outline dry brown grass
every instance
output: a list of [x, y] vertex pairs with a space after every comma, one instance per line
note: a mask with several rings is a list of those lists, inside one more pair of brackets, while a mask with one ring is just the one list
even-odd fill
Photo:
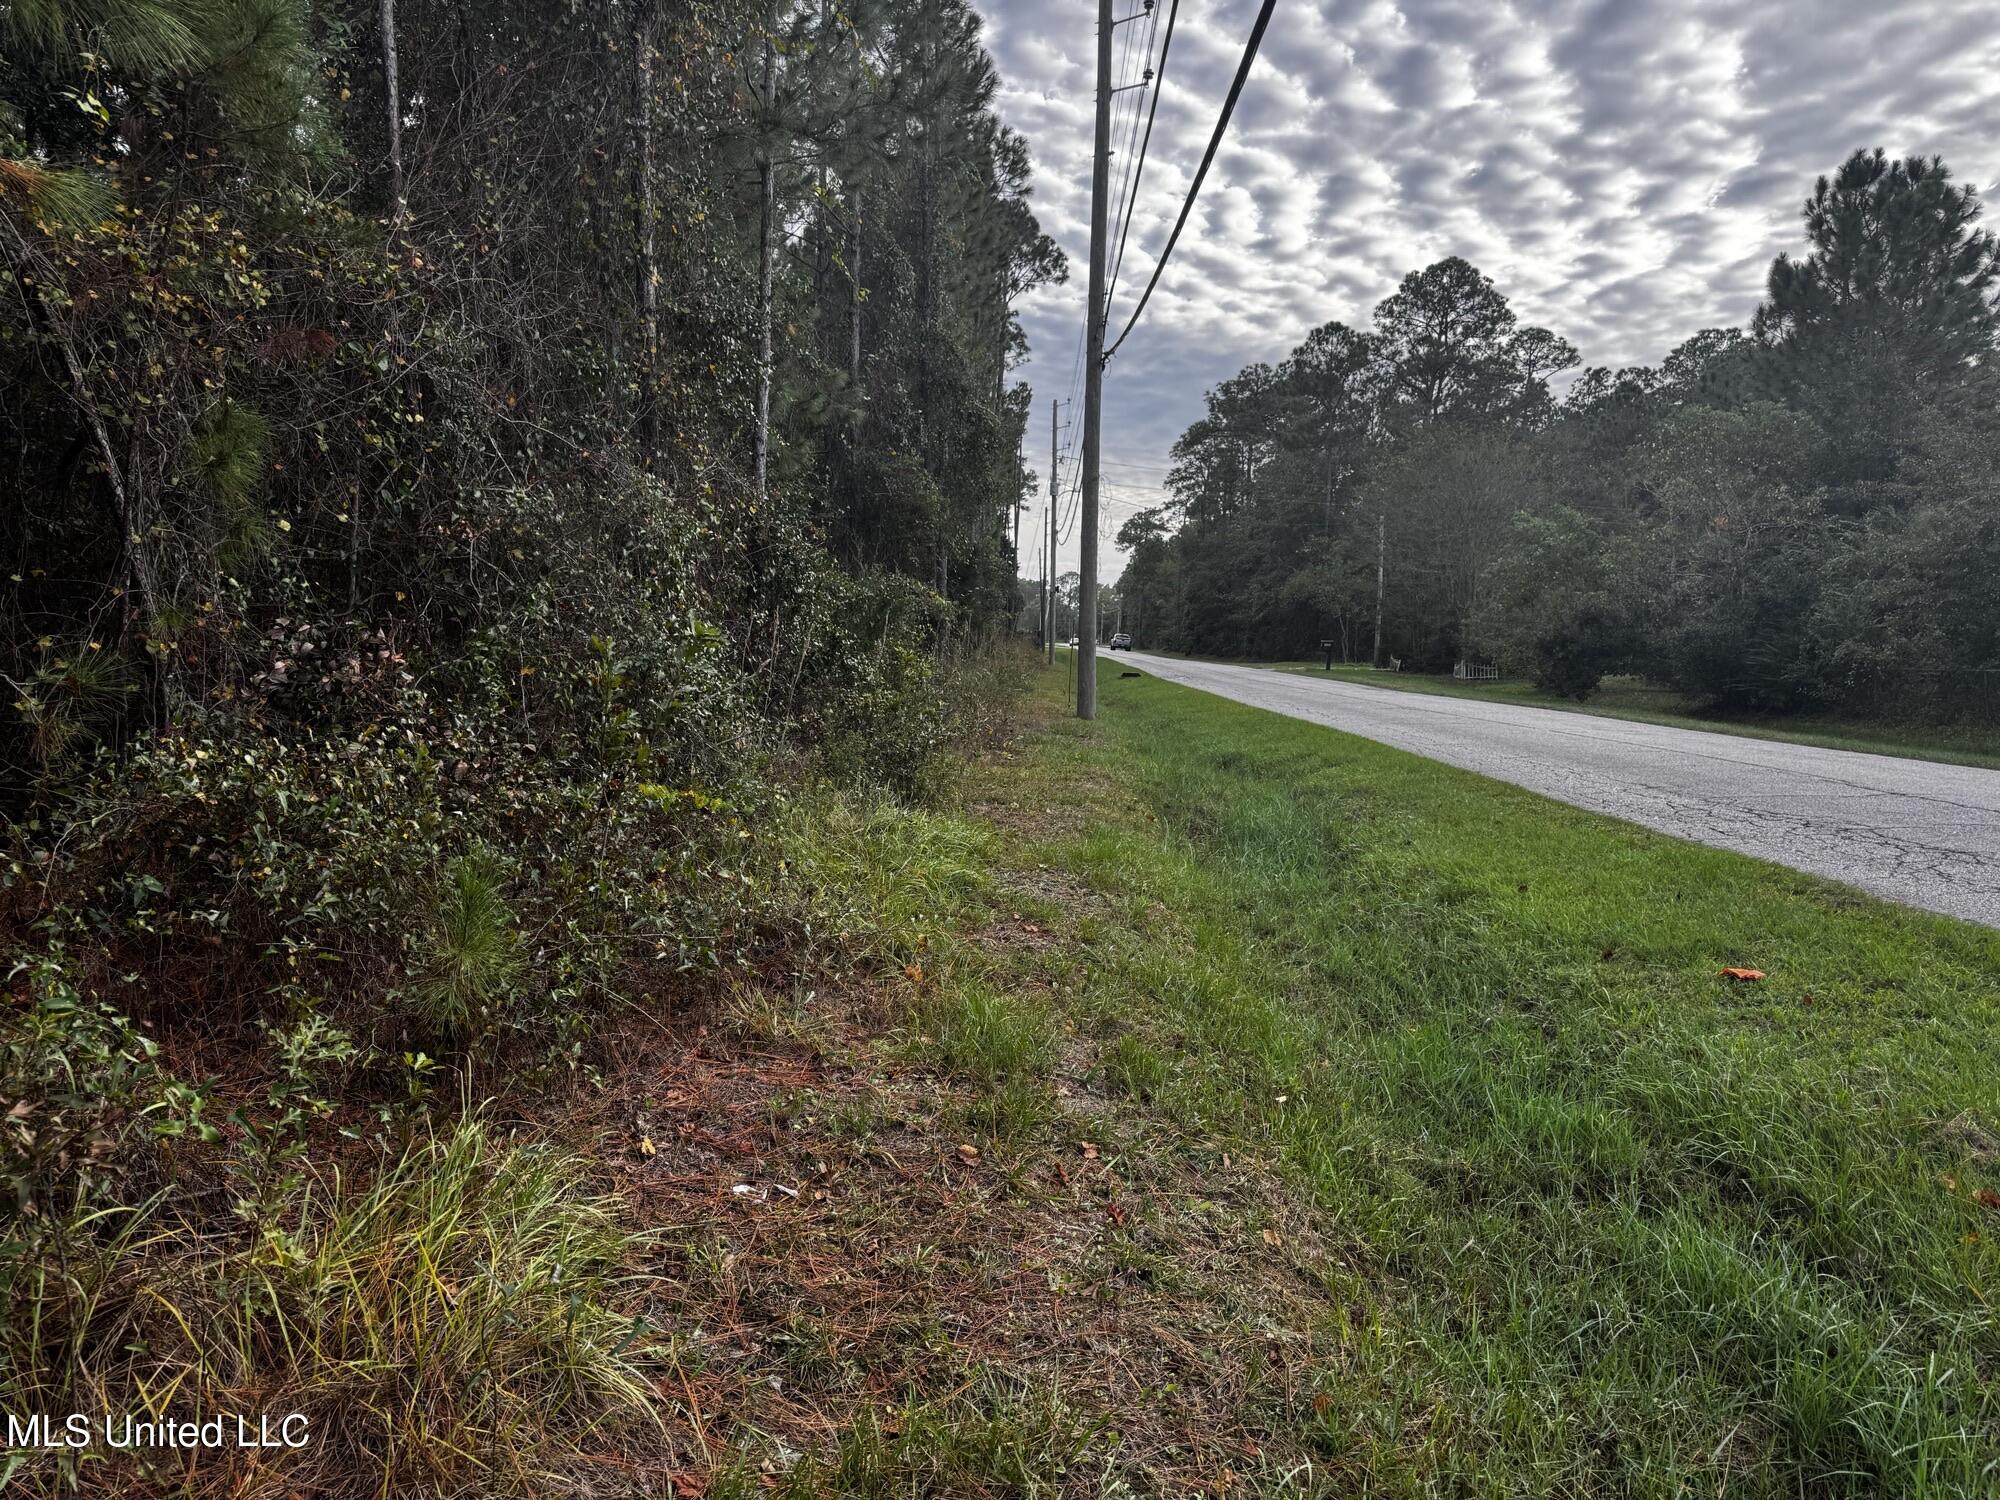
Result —
[[[1195, 1139], [1107, 1081], [1102, 1041], [1060, 1026], [1046, 1065], [1002, 1115], [993, 1084], [946, 1076], [923, 1045], [925, 1020], [972, 971], [1027, 999], [1078, 979], [1077, 912], [1098, 898], [1072, 878], [1020, 862], [1008, 870], [986, 922], [958, 936], [941, 973], [895, 977], [829, 994], [745, 992], [678, 1043], [638, 1023], [605, 1039], [618, 1064], [604, 1092], [557, 1128], [605, 1163], [638, 1223], [662, 1237], [646, 1283], [646, 1316], [671, 1334], [670, 1439], [653, 1470], [693, 1494], [754, 1476], [767, 1486], [868, 1424], [892, 1446], [915, 1411], [949, 1412], [1000, 1389], [1051, 1400], [1115, 1438], [1105, 1462], [1043, 1477], [1063, 1493], [1096, 1493], [1107, 1463], [1142, 1492], [1226, 1494], [1256, 1475], [1302, 1467], [1295, 1438], [1328, 1321], [1345, 1316], [1317, 1271], [1334, 1253], [1268, 1163]], [[1033, 831], [1027, 811], [1014, 808], [1017, 837]], [[982, 1482], [962, 1471], [953, 1483], [977, 1492]]]

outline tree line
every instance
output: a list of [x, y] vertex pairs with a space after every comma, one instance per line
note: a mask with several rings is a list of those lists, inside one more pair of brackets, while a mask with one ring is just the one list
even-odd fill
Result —
[[[878, 645], [988, 630], [1013, 608], [1004, 523], [1022, 485], [1017, 453], [1027, 394], [1007, 374], [1023, 350], [1013, 303], [1064, 265], [1029, 211], [1027, 151], [991, 110], [997, 79], [964, 0], [873, 0], [840, 6], [723, 0], [505, 1], [473, 7], [437, 0], [42, 0], [0, 8], [0, 422], [12, 495], [0, 528], [8, 565], [0, 654], [15, 700], [0, 740], [9, 805], [18, 812], [90, 758], [224, 705], [285, 719], [367, 714], [333, 685], [306, 710], [304, 680], [386, 639], [430, 692], [473, 695], [589, 655], [596, 634], [673, 675], [695, 615], [774, 720], [804, 724], [840, 697], [849, 629]], [[311, 662], [285, 643], [324, 634]], [[558, 705], [527, 698], [526, 723]]]
[[[1309, 656], [1329, 639], [1338, 657], [1440, 672], [1462, 662], [1497, 665], [1567, 696], [1587, 697], [1607, 674], [1641, 674], [1711, 706], [1928, 714], [1995, 711], [2000, 657], [2000, 404], [1996, 404], [1996, 242], [1979, 224], [1979, 198], [1937, 159], [1894, 159], [1879, 150], [1854, 153], [1805, 200], [1805, 252], [1777, 257], [1750, 328], [1701, 330], [1652, 367], [1580, 369], [1575, 349], [1548, 330], [1523, 325], [1490, 279], [1456, 257], [1409, 274], [1364, 329], [1326, 323], [1276, 366], [1253, 364], [1207, 393], [1205, 413], [1175, 443], [1165, 502], [1122, 529], [1127, 622], [1145, 645], [1250, 657]], [[1551, 382], [1575, 369], [1560, 397]]]
[[863, 951], [871, 907], [851, 886], [875, 826], [844, 799], [926, 795], [955, 724], [946, 688], [1014, 609], [1007, 524], [1022, 487], [1019, 297], [1065, 268], [1030, 211], [1026, 150], [994, 115], [995, 74], [966, 0], [0, 0], [0, 962], [1, 1396], [10, 1411], [251, 1410], [273, 1392], [340, 1419], [337, 1437], [296, 1454], [212, 1454], [194, 1478], [143, 1452], [17, 1454], [4, 1472], [28, 1493], [543, 1493], [613, 1417], [658, 1449], [641, 1322], [613, 1314], [632, 1249], [562, 1153], [510, 1141], [522, 1113], [609, 1065], [596, 1031], [607, 1014], [664, 1022], [743, 976], [831, 971]]

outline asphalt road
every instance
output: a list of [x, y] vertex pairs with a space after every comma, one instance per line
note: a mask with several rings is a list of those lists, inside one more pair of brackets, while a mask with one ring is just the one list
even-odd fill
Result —
[[1102, 672], [1133, 665], [1165, 679], [1299, 719], [1326, 725], [1681, 838], [1756, 856], [1918, 907], [2000, 928], [2000, 771], [1827, 749], [1545, 709], [1368, 687], [1296, 674], [1122, 652], [1100, 658]]

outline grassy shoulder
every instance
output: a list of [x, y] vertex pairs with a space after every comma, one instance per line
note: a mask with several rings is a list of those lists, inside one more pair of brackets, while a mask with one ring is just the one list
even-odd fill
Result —
[[[6, 1471], [29, 1494], [637, 1493], [680, 1496], [1569, 1494], [1988, 1495], [2000, 1470], [2000, 1326], [1991, 1304], [2000, 1257], [2000, 1099], [1985, 1043], [2000, 1016], [2000, 934], [1894, 908], [1797, 874], [1662, 838], [1364, 742], [1141, 677], [1107, 679], [1097, 724], [1064, 716], [1061, 672], [1039, 672], [1006, 740], [969, 766], [954, 806], [928, 812], [835, 799], [802, 803], [753, 870], [796, 940], [674, 1001], [620, 1011], [566, 1086], [508, 1087], [456, 1126], [448, 1108], [389, 1171], [320, 1172], [243, 1246], [168, 1259], [171, 1201], [132, 1215], [123, 1251], [15, 1295], [57, 1316], [45, 1342], [133, 1351], [189, 1388], [310, 1413], [324, 1440], [303, 1451], [63, 1466], [16, 1453]], [[67, 1361], [68, 1395], [87, 1407], [124, 1367]], [[1719, 978], [1726, 964], [1767, 971], [1748, 985]]]
[[1592, 698], [1581, 703], [1554, 695], [1521, 678], [1481, 684], [1424, 674], [1387, 672], [1360, 665], [1338, 664], [1329, 672], [1317, 661], [1239, 664], [1399, 691], [1469, 698], [1851, 751], [2000, 769], [2000, 738], [1991, 729], [1972, 726], [1933, 726], [1849, 720], [1816, 715], [1759, 715], [1696, 711], [1676, 692], [1627, 677], [1609, 678]]
[[[1037, 688], [1034, 732], [974, 770], [966, 819], [940, 818], [886, 864], [888, 892], [926, 870], [871, 1000], [762, 1002], [721, 1031], [770, 1059], [754, 1153], [766, 1178], [802, 1189], [724, 1196], [710, 1176], [673, 1212], [688, 1394], [674, 1414], [708, 1493], [954, 1493], [1987, 1495], [2000, 1474], [1999, 1326], [1992, 1305], [2000, 1211], [2000, 1098], [1984, 1043], [2000, 1014], [2000, 935], [1886, 905], [1794, 873], [1652, 835], [1372, 745], [1142, 678], [1108, 680], [1097, 725], [1060, 718], [1054, 673]], [[1725, 965], [1765, 970], [1761, 982], [1722, 979]]]

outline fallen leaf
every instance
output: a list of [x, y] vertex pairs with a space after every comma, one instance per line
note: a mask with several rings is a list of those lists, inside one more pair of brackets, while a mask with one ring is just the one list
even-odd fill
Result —
[[968, 1163], [976, 1162], [981, 1154], [979, 1148], [969, 1143], [961, 1143], [957, 1149], [958, 1155]]
[[649, 1158], [656, 1155], [656, 1147], [649, 1136], [640, 1136], [637, 1148], [641, 1155]]
[[668, 1479], [676, 1496], [697, 1500], [706, 1494], [708, 1486], [708, 1477], [691, 1472], [669, 1474]]
[[1975, 1201], [1989, 1210], [2000, 1211], [2000, 1194], [1989, 1188], [1982, 1188], [1975, 1191], [1973, 1195]]
[[1275, 1229], [1265, 1228], [1262, 1232], [1262, 1237], [1265, 1244], [1270, 1247], [1275, 1248], [1279, 1247], [1282, 1243], [1280, 1234]]
[[1106, 1205], [1106, 1215], [1115, 1224], [1122, 1227], [1126, 1223], [1127, 1215], [1123, 1206], [1114, 1200]]
[[906, 977], [914, 984], [921, 984], [923, 980], [923, 971], [920, 964], [912, 963], [905, 966], [903, 971]]
[[1246, 1436], [1238, 1443], [1238, 1450], [1247, 1457], [1256, 1458], [1261, 1456], [1261, 1449], [1254, 1439]]
[[1082, 1156], [1087, 1160], [1095, 1160], [1099, 1158], [1100, 1149], [1095, 1143], [1088, 1141], [1082, 1141], [1081, 1146]]
[[1324, 1393], [1314, 1395], [1312, 1403], [1313, 1409], [1316, 1415], [1324, 1416], [1330, 1411], [1333, 1405], [1332, 1397]]
[[1958, 1180], [1950, 1174], [1941, 1174], [1939, 1181], [1949, 1191], [1956, 1192], [1958, 1188]]
[[1725, 967], [1720, 972], [1720, 976], [1737, 981], [1744, 982], [1761, 980], [1766, 977], [1764, 971], [1754, 969], [1734, 967]]

